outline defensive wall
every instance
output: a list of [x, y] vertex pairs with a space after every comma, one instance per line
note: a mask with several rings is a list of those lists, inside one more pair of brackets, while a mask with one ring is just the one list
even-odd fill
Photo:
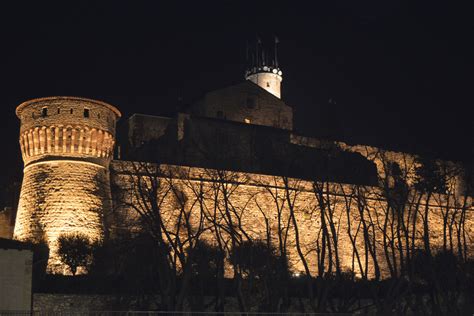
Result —
[[[352, 271], [361, 276], [387, 275], [399, 272], [404, 260], [416, 249], [426, 247], [426, 239], [434, 250], [444, 247], [455, 250], [465, 257], [473, 255], [472, 197], [466, 196], [464, 180], [456, 164], [439, 162], [439, 166], [454, 171], [447, 181], [446, 192], [433, 193], [429, 198], [413, 189], [419, 164], [415, 155], [387, 151], [369, 146], [355, 146], [298, 135], [281, 127], [274, 129], [268, 121], [253, 125], [235, 121], [179, 114], [176, 118], [160, 118], [137, 114], [130, 119], [128, 140], [132, 147], [124, 156], [126, 160], [112, 160], [115, 137], [115, 124], [121, 113], [117, 109], [103, 102], [73, 97], [52, 97], [25, 102], [17, 108], [17, 115], [21, 120], [20, 145], [25, 168], [14, 232], [14, 239], [44, 239], [51, 248], [49, 268], [57, 272], [64, 272], [56, 253], [58, 236], [69, 233], [82, 233], [92, 239], [102, 239], [122, 229], [129, 230], [138, 227], [137, 208], [161, 201], [158, 208], [169, 230], [176, 232], [176, 236], [186, 232], [176, 223], [185, 213], [191, 222], [191, 230], [213, 245], [222, 240], [228, 253], [231, 236], [240, 242], [247, 240], [266, 240], [288, 256], [290, 267], [295, 274], [333, 272], [338, 268]], [[229, 102], [245, 102], [251, 89], [263, 90], [251, 82], [219, 91], [215, 97], [220, 100], [229, 94]], [[143, 190], [154, 180], [159, 187], [153, 201], [143, 201]], [[248, 106], [249, 111], [260, 117], [266, 112]], [[259, 98], [276, 98], [271, 95], [259, 95]], [[282, 103], [272, 109], [277, 111], [286, 104]]]
[[[159, 209], [167, 230], [177, 235], [188, 233], [177, 222], [185, 214], [189, 216], [193, 233], [212, 245], [217, 245], [217, 238], [221, 238], [221, 243], [229, 246], [231, 237], [229, 232], [233, 231], [239, 242], [247, 240], [268, 240], [277, 249], [283, 249], [287, 252], [291, 270], [296, 275], [306, 272], [302, 258], [304, 257], [313, 276], [318, 275], [318, 269], [335, 272], [336, 260], [343, 271], [353, 271], [359, 276], [374, 277], [376, 263], [380, 269], [381, 277], [389, 277], [391, 269], [400, 272], [400, 254], [404, 255], [413, 243], [415, 248], [423, 249], [423, 212], [427, 206], [430, 247], [435, 251], [443, 247], [443, 214], [449, 213], [455, 222], [446, 236], [449, 248], [458, 249], [458, 240], [467, 245], [461, 245], [469, 257], [473, 255], [473, 241], [474, 231], [471, 198], [448, 199], [444, 194], [434, 195], [429, 201], [412, 190], [403, 211], [397, 213], [387, 200], [381, 187], [324, 182], [317, 182], [283, 177], [180, 166], [121, 161], [111, 163], [112, 183], [120, 189], [114, 199], [118, 211], [125, 226], [116, 225], [115, 229], [132, 229], [130, 223], [138, 222], [137, 207], [144, 211], [154, 203], [159, 203]], [[153, 181], [160, 185], [156, 201], [150, 201], [145, 193]], [[413, 216], [416, 212], [418, 223], [413, 230]], [[457, 239], [457, 228], [465, 238]], [[465, 217], [463, 223], [458, 222], [462, 213]], [[226, 269], [229, 277], [232, 270]]]

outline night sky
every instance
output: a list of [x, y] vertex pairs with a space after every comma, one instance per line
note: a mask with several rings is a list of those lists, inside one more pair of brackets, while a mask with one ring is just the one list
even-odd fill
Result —
[[[470, 8], [456, 4], [408, 1], [405, 5], [392, 1], [304, 1], [271, 2], [261, 1], [147, 1], [79, 1], [56, 3], [41, 1], [11, 1], [0, 4], [1, 51], [0, 56], [3, 162], [0, 181], [2, 185], [21, 175], [21, 160], [18, 143], [19, 123], [14, 113], [15, 106], [30, 98], [57, 95], [68, 95], [88, 97], [106, 101], [118, 107], [126, 117], [135, 112], [160, 115], [172, 113], [181, 97], [183, 104], [191, 103], [205, 92], [243, 81], [246, 40], [254, 40], [257, 34], [265, 40], [277, 35], [280, 40], [279, 59], [284, 75], [282, 96], [284, 100], [295, 108], [299, 132], [327, 137], [428, 153], [452, 159], [467, 159], [474, 145], [472, 124], [474, 56], [474, 21]], [[328, 105], [329, 98], [337, 101], [335, 105]]]

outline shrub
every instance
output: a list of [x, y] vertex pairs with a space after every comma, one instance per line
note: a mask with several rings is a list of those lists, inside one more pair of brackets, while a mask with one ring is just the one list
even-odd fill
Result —
[[82, 267], [87, 269], [92, 257], [92, 243], [90, 239], [86, 236], [82, 234], [67, 234], [65, 235], [61, 235], [58, 239], [58, 254], [62, 263], [66, 265], [71, 270], [72, 276], [76, 274], [78, 267]]

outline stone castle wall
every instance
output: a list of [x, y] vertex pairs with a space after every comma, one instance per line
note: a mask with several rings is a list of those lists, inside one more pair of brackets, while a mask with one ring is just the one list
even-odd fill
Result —
[[[394, 217], [380, 188], [363, 186], [315, 182], [273, 176], [164, 165], [159, 166], [134, 162], [114, 161], [112, 165], [112, 183], [122, 189], [122, 195], [113, 197], [119, 209], [133, 223], [138, 221], [137, 208], [151, 207], [152, 201], [145, 201], [143, 195], [153, 178], [161, 188], [157, 191], [160, 213], [167, 229], [186, 240], [187, 234], [176, 222], [186, 214], [190, 218], [193, 234], [201, 233], [201, 238], [216, 246], [218, 237], [229, 248], [231, 237], [229, 231], [234, 230], [238, 240], [268, 240], [278, 249], [282, 243], [286, 245], [291, 270], [296, 274], [306, 273], [301, 254], [307, 262], [311, 274], [316, 276], [322, 264], [326, 272], [329, 268], [329, 256], [333, 262], [332, 273], [338, 259], [340, 268], [345, 271], [353, 271], [360, 276], [375, 277], [374, 256], [378, 264], [383, 278], [389, 276], [390, 265], [399, 271], [399, 259], [387, 262], [386, 257], [399, 257], [399, 247], [395, 243], [396, 231], [402, 221], [408, 228], [408, 234], [412, 236], [410, 216], [407, 212], [399, 218]], [[443, 243], [443, 212], [460, 215], [461, 205], [456, 202], [447, 202], [444, 196], [435, 196], [429, 202], [429, 234], [432, 250], [440, 249]], [[470, 207], [466, 214], [464, 232], [468, 239], [468, 255], [473, 256], [474, 218]], [[414, 232], [416, 247], [423, 248], [423, 228], [420, 221]], [[426, 204], [422, 197], [418, 206], [411, 204], [408, 209], [421, 211]], [[297, 233], [302, 254], [297, 252]], [[452, 241], [453, 248], [458, 249], [455, 236]], [[322, 252], [327, 253], [323, 264]], [[406, 251], [403, 244], [400, 249]], [[369, 249], [365, 241], [370, 243]]]
[[[16, 239], [46, 239], [51, 251], [49, 266], [51, 270], [61, 271], [57, 255], [57, 239], [61, 234], [82, 233], [93, 239], [102, 239], [109, 229], [138, 229], [137, 209], [145, 210], [152, 201], [143, 201], [144, 196], [140, 190], [156, 180], [159, 187], [154, 198], [161, 201], [158, 208], [167, 228], [178, 236], [186, 233], [176, 222], [185, 215], [190, 217], [191, 232], [198, 232], [208, 243], [229, 245], [232, 234], [240, 242], [247, 240], [267, 240], [287, 254], [292, 272], [317, 274], [322, 270], [334, 272], [335, 266], [363, 275], [374, 276], [377, 264], [385, 277], [403, 261], [398, 254], [409, 251], [409, 242], [421, 248], [424, 229], [420, 223], [413, 228], [413, 214], [421, 214], [423, 206], [428, 208], [429, 239], [434, 249], [445, 244], [447, 228], [450, 249], [465, 249], [465, 255], [472, 256], [474, 231], [471, 198], [464, 199], [456, 183], [460, 180], [453, 177], [448, 196], [436, 194], [429, 199], [412, 189], [417, 165], [414, 155], [390, 152], [367, 146], [349, 146], [343, 143], [327, 142], [296, 135], [281, 129], [292, 129], [282, 121], [291, 122], [291, 108], [267, 93], [259, 95], [260, 88], [247, 82], [206, 96], [201, 115], [212, 117], [222, 108], [228, 109], [236, 122], [251, 114], [258, 119], [252, 128], [241, 129], [242, 124], [232, 123], [223, 131], [220, 120], [204, 119], [192, 122], [187, 115], [181, 115], [175, 121], [137, 116], [128, 138], [140, 144], [158, 138], [157, 147], [147, 148], [145, 161], [174, 161], [181, 166], [123, 161], [114, 161], [110, 166], [115, 134], [115, 122], [121, 114], [114, 107], [98, 101], [78, 98], [56, 97], [29, 101], [17, 107], [17, 115], [21, 119], [20, 144], [25, 167], [14, 233]], [[361, 175], [378, 174], [380, 180], [389, 180], [377, 186], [350, 184], [339, 178], [317, 177], [329, 173], [351, 173], [355, 165]], [[394, 188], [396, 183], [392, 168], [396, 162], [398, 177], [405, 180], [409, 194], [402, 212], [387, 199], [383, 188]], [[306, 157], [301, 169], [294, 172], [295, 164], [290, 164], [293, 178], [265, 175], [260, 173], [279, 175], [289, 167], [284, 165], [291, 152]], [[397, 233], [403, 228], [411, 239], [403, 246]], [[315, 158], [335, 153], [342, 159], [328, 161]], [[346, 166], [343, 154], [363, 163]], [[140, 129], [158, 123], [148, 134], [140, 136]], [[117, 209], [115, 222], [108, 222], [107, 212]], [[194, 166], [220, 168], [219, 170], [188, 167], [188, 162], [195, 162]], [[443, 221], [447, 215], [453, 219], [449, 228]], [[322, 179], [333, 182], [316, 182], [300, 179]], [[154, 156], [164, 148], [167, 154]], [[283, 117], [273, 114], [281, 109]], [[233, 168], [246, 172], [225, 171]], [[111, 196], [111, 182], [116, 191]], [[257, 101], [249, 104], [249, 96]], [[278, 142], [267, 141], [278, 137]]]
[[11, 239], [13, 235], [14, 223], [14, 214], [13, 209], [8, 207], [3, 209], [4, 210], [0, 210], [0, 238], [2, 238]]

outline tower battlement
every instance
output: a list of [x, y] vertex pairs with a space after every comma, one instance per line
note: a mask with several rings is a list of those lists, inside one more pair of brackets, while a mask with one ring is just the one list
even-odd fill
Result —
[[120, 116], [120, 112], [114, 107], [103, 102], [88, 99], [72, 97], [51, 97], [47, 98], [36, 99], [25, 102], [18, 106], [16, 112], [21, 121], [20, 137], [19, 141], [25, 166], [36, 161], [66, 158], [77, 158], [107, 166], [112, 156], [115, 136], [115, 122]]

